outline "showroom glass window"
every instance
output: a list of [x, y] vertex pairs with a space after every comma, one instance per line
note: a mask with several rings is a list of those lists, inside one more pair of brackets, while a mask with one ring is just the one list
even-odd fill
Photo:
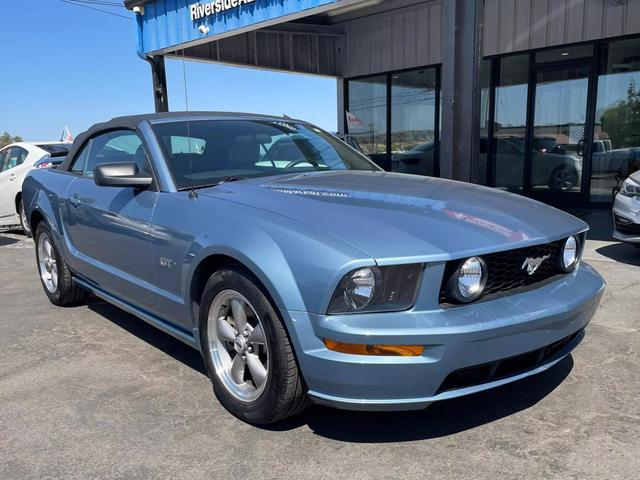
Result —
[[437, 159], [436, 110], [437, 84], [436, 69], [422, 69], [391, 74], [391, 170], [397, 172], [432, 176], [436, 174]]
[[383, 75], [364, 79], [352, 80], [348, 81], [348, 113], [347, 120], [348, 132], [358, 143], [362, 151], [375, 161], [384, 164], [387, 154], [387, 76]]
[[493, 139], [491, 147], [493, 155], [495, 178], [495, 186], [520, 193], [523, 188], [523, 174], [524, 170], [527, 104], [529, 65], [529, 54], [504, 57], [500, 61], [499, 77], [495, 93], [495, 110]]
[[591, 168], [590, 202], [611, 202], [612, 190], [619, 181], [640, 168], [640, 39], [629, 39], [609, 43], [607, 57], [602, 74], [598, 76], [597, 96]]
[[479, 138], [480, 152], [478, 164], [477, 175], [479, 182], [483, 184], [487, 184], [488, 176], [489, 141], [490, 103], [491, 97], [490, 93], [491, 79], [491, 72], [492, 60], [482, 60], [480, 68], [480, 110], [479, 133]]

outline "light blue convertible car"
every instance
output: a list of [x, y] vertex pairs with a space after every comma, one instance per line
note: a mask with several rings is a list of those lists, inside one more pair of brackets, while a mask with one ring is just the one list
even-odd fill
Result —
[[274, 422], [302, 411], [310, 401], [348, 409], [418, 409], [435, 402], [495, 387], [545, 370], [570, 353], [583, 338], [585, 327], [598, 307], [604, 286], [602, 278], [588, 265], [580, 262], [587, 225], [574, 217], [532, 200], [476, 185], [419, 176], [386, 173], [338, 139], [303, 121], [265, 116], [201, 112], [157, 114], [118, 118], [95, 126], [77, 138], [65, 162], [58, 169], [33, 171], [23, 185], [23, 196], [35, 241], [40, 280], [50, 301], [61, 306], [78, 304], [92, 292], [201, 351], [217, 398], [233, 415], [255, 424]]

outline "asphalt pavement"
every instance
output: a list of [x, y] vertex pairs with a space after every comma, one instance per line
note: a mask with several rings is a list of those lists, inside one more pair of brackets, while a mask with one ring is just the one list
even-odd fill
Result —
[[608, 281], [601, 308], [587, 329], [586, 339], [572, 355], [542, 374], [490, 391], [459, 399], [437, 403], [423, 411], [399, 413], [362, 413], [314, 407], [301, 416], [271, 428], [252, 427], [232, 417], [217, 403], [197, 352], [118, 309], [98, 300], [75, 308], [56, 308], [48, 302], [37, 278], [33, 242], [15, 233], [0, 233], [0, 479], [60, 478], [283, 479], [526, 478], [588, 478], [627, 479], [640, 478], [640, 250], [610, 241], [606, 229], [593, 231], [584, 256]]

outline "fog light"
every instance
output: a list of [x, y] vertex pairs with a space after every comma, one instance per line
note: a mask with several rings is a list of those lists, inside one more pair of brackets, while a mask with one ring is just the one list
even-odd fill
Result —
[[616, 215], [615, 216], [615, 222], [621, 225], [628, 225], [634, 222], [626, 218]]
[[471, 257], [460, 264], [456, 271], [451, 277], [449, 284], [449, 292], [453, 299], [459, 302], [466, 303], [476, 300], [483, 294], [487, 279], [487, 269], [483, 260], [478, 257]]
[[562, 258], [562, 267], [567, 273], [575, 268], [577, 264], [579, 259], [578, 254], [578, 241], [574, 236], [570, 236], [565, 242], [563, 247]]
[[343, 353], [358, 355], [391, 356], [420, 356], [424, 351], [424, 346], [414, 345], [376, 345], [354, 344], [339, 342], [328, 339], [324, 339], [325, 346], [330, 350]]

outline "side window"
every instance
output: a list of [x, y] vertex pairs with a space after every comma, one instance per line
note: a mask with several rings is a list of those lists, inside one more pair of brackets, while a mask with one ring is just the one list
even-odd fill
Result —
[[86, 164], [84, 170], [84, 175], [92, 177], [95, 166], [106, 163], [136, 163], [140, 171], [150, 172], [147, 155], [141, 140], [136, 133], [128, 130], [116, 130], [94, 137], [91, 141], [86, 160]]
[[9, 151], [9, 149], [5, 149], [1, 151], [0, 152], [0, 172], [4, 171], [4, 167], [5, 159], [6, 158]]
[[20, 148], [18, 148], [19, 152], [17, 159], [17, 165], [21, 165], [25, 160], [28, 155], [28, 151], [24, 149]]
[[5, 155], [4, 159], [2, 163], [2, 171], [5, 171], [15, 167], [23, 163], [28, 153], [25, 149], [18, 147], [12, 147], [5, 151]]
[[91, 139], [83, 148], [80, 153], [75, 159], [71, 167], [70, 171], [76, 174], [81, 175], [83, 174], [87, 156], [89, 151], [91, 147]]

